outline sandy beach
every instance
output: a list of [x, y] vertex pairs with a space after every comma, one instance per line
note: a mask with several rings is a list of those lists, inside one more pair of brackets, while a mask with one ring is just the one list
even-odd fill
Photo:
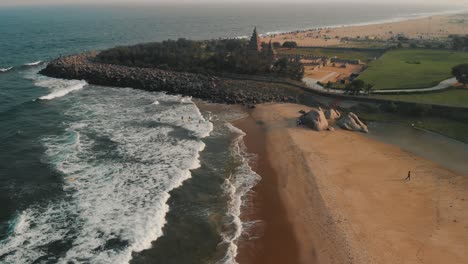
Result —
[[[468, 254], [466, 247], [468, 240], [468, 201], [466, 195], [468, 188], [468, 175], [459, 175], [432, 162], [403, 151], [398, 147], [373, 140], [360, 133], [340, 130], [329, 132], [317, 132], [294, 125], [300, 109], [307, 110], [306, 106], [291, 104], [264, 104], [251, 111], [250, 116], [234, 123], [247, 133], [245, 140], [248, 150], [260, 156], [252, 166], [264, 178], [255, 189], [254, 207], [258, 209], [264, 235], [255, 242], [255, 246], [247, 244], [241, 245], [238, 260], [244, 263], [468, 263]], [[412, 171], [411, 181], [405, 181], [408, 170]]]
[[356, 26], [347, 26], [331, 28], [325, 28], [295, 32], [273, 35], [264, 37], [264, 41], [269, 41], [270, 39], [274, 42], [296, 41], [299, 46], [319, 46], [323, 47], [330, 46], [341, 46], [345, 45], [348, 47], [352, 46], [352, 43], [340, 42], [341, 38], [350, 38], [354, 39], [359, 37], [362, 40], [366, 39], [375, 40], [373, 39], [386, 40], [401, 35], [411, 38], [432, 39], [441, 39], [453, 34], [468, 34], [468, 14], [457, 14], [453, 15], [439, 15], [422, 18], [412, 19], [404, 21]]

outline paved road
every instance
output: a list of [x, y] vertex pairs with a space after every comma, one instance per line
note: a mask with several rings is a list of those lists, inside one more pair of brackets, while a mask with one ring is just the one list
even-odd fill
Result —
[[[434, 91], [443, 90], [449, 88], [453, 85], [457, 83], [457, 82], [456, 78], [450, 78], [452, 79], [448, 79], [441, 82], [436, 86], [428, 88], [411, 89], [387, 90], [375, 90], [374, 89], [373, 94], [381, 94], [402, 93], [410, 93], [421, 92], [421, 93]], [[343, 90], [339, 89], [327, 89], [317, 84], [317, 80], [310, 78], [303, 78], [303, 80], [309, 88], [317, 90], [327, 92], [343, 94], [344, 92]]]
[[446, 89], [452, 86], [457, 83], [457, 82], [456, 78], [450, 78], [452, 79], [448, 79], [441, 82], [437, 85], [433, 87], [428, 88], [414, 89], [393, 90], [379, 90], [373, 91], [374, 94], [378, 94], [395, 93], [405, 93], [424, 92], [428, 92], [442, 90]]

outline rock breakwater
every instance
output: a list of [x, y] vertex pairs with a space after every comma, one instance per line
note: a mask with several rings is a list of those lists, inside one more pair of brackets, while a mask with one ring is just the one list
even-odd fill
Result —
[[235, 80], [206, 75], [182, 72], [168, 71], [152, 68], [140, 68], [100, 63], [95, 61], [95, 57], [99, 53], [93, 52], [58, 58], [50, 62], [40, 73], [47, 76], [56, 78], [86, 80], [88, 83], [96, 85], [120, 87], [128, 87], [150, 91], [166, 92], [172, 94], [180, 94], [218, 103], [253, 105], [255, 104], [269, 102], [296, 102], [299, 94], [301, 93], [300, 89], [293, 88], [286, 85], [272, 84], [267, 85], [263, 82], [258, 82], [250, 80]]

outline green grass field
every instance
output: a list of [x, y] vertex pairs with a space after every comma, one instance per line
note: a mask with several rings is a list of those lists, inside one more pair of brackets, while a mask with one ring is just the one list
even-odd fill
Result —
[[431, 104], [436, 104], [452, 106], [463, 107], [468, 107], [468, 89], [451, 89], [438, 92], [427, 93], [421, 94], [399, 95], [383, 95], [375, 96], [373, 97], [400, 101], [420, 103]]
[[440, 118], [424, 117], [409, 117], [400, 115], [384, 113], [358, 113], [359, 117], [366, 121], [394, 122], [408, 125], [415, 124], [417, 128], [425, 129], [460, 141], [468, 144], [468, 124], [465, 122], [458, 121]]
[[366, 61], [375, 57], [379, 57], [383, 52], [381, 49], [369, 50], [350, 49], [340, 48], [308, 48], [286, 49], [281, 49], [283, 48], [277, 50], [278, 54], [301, 55], [324, 56], [332, 57], [336, 56], [342, 59], [350, 59], [348, 60], [358, 59], [364, 61]]
[[411, 49], [405, 49], [403, 50], [395, 50], [387, 52], [377, 60], [369, 64], [369, 68], [361, 74], [359, 78], [367, 82], [375, 85], [375, 89], [405, 89], [426, 88], [435, 86], [441, 81], [445, 80], [452, 77], [451, 72], [452, 67], [462, 63], [468, 63], [468, 52], [457, 52], [445, 50]]

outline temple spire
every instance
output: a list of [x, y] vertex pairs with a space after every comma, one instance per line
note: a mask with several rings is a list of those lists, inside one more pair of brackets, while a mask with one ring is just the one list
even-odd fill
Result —
[[261, 49], [261, 40], [257, 32], [257, 31], [256, 27], [255, 27], [249, 43], [249, 50], [255, 51], [259, 52]]

